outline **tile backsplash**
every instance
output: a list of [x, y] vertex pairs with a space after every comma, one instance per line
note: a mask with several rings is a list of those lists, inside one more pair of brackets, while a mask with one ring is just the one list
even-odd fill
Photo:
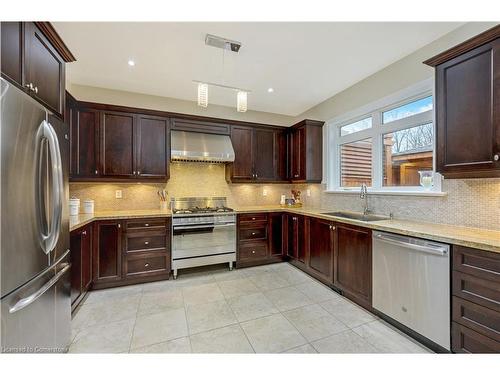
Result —
[[[70, 183], [70, 196], [82, 199], [94, 199], [96, 211], [116, 210], [153, 209], [160, 207], [156, 191], [165, 188], [168, 192], [168, 200], [172, 197], [203, 196], [227, 196], [229, 206], [245, 206], [278, 204], [281, 194], [290, 195], [291, 188], [301, 190], [304, 204], [311, 207], [323, 208], [327, 210], [362, 210], [363, 202], [358, 195], [324, 193], [325, 186], [320, 184], [303, 185], [279, 184], [231, 184], [226, 182], [224, 164], [179, 163], [171, 163], [170, 180], [165, 184], [133, 183]], [[500, 179], [469, 179], [467, 180], [443, 180], [443, 191], [447, 192], [446, 196], [436, 197], [369, 195], [369, 205], [376, 213], [387, 214], [392, 212], [396, 218], [401, 218], [500, 230]], [[122, 190], [122, 199], [115, 198], [115, 190]], [[305, 193], [310, 190], [310, 197]]]

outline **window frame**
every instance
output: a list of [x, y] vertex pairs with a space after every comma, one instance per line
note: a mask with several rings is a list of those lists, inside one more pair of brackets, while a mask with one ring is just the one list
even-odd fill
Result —
[[[435, 172], [436, 150], [435, 102], [434, 79], [431, 78], [403, 90], [328, 121], [326, 127], [326, 142], [325, 146], [327, 159], [325, 166], [327, 188], [325, 192], [342, 193], [359, 193], [360, 187], [341, 187], [341, 168], [340, 146], [344, 144], [370, 138], [372, 139], [372, 186], [367, 188], [369, 192], [377, 194], [386, 194], [431, 195], [446, 195], [441, 190], [441, 175]], [[431, 190], [427, 190], [420, 186], [383, 186], [383, 135], [389, 133], [422, 125], [432, 123], [434, 132], [433, 153], [433, 159], [434, 185]], [[433, 109], [383, 124], [383, 113], [390, 110], [423, 98], [432, 96]], [[363, 119], [372, 117], [372, 128], [341, 136], [342, 127]]]

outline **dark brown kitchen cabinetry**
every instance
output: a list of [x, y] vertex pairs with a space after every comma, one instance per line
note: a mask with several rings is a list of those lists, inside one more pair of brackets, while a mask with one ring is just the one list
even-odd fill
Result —
[[170, 155], [169, 151], [170, 137], [168, 119], [164, 118], [144, 115], [138, 115], [137, 120], [137, 177], [142, 178], [161, 179], [165, 180], [169, 178], [169, 171]]
[[121, 248], [122, 242], [122, 228], [123, 222], [120, 220], [109, 220], [104, 221], [99, 221], [95, 223], [93, 262], [93, 280], [95, 289], [108, 286], [115, 286], [122, 278], [122, 252]]
[[426, 61], [428, 65], [435, 67], [436, 93], [436, 170], [448, 178], [500, 177], [500, 26], [497, 26], [469, 40]]
[[227, 166], [226, 171], [226, 180], [233, 182], [270, 182], [283, 181], [284, 177], [285, 150], [283, 141], [284, 137], [283, 130], [271, 128], [243, 126], [231, 126], [231, 139], [235, 153], [235, 161]]
[[286, 214], [287, 220], [287, 254], [293, 264], [297, 264], [300, 266], [304, 266], [306, 263], [306, 230], [305, 226], [306, 222], [306, 218], [304, 216], [295, 214]]
[[136, 118], [134, 114], [106, 111], [102, 111], [100, 119], [100, 160], [102, 168], [102, 176], [110, 178], [131, 178], [136, 176], [136, 150], [135, 146]]
[[237, 241], [238, 245], [237, 254], [237, 267], [242, 267], [259, 265], [282, 261], [283, 257], [283, 215], [280, 213], [253, 213], [249, 214], [238, 214]]
[[462, 353], [500, 353], [500, 254], [456, 245], [453, 247], [452, 282], [452, 351]]
[[165, 181], [169, 178], [170, 154], [170, 131], [169, 118], [139, 113], [104, 110], [89, 103], [78, 102], [68, 94], [67, 99], [66, 111], [70, 127], [71, 161], [70, 177], [72, 181], [122, 181], [126, 180], [141, 181]]
[[83, 299], [91, 286], [92, 280], [92, 225], [88, 225], [73, 231], [70, 235], [71, 263], [71, 298], [72, 312]]
[[2, 42], [1, 60], [2, 76], [17, 85], [40, 102], [59, 117], [63, 117], [65, 88], [65, 63], [75, 60], [50, 23], [44, 22], [2, 22], [1, 26]]
[[308, 268], [308, 272], [324, 283], [329, 285], [333, 285], [334, 257], [334, 246], [335, 232], [336, 228], [333, 222], [326, 220], [315, 218], [310, 218], [309, 222], [307, 238], [309, 251], [309, 258], [307, 264]]
[[80, 108], [76, 105], [76, 101], [69, 95], [67, 95], [66, 102], [66, 113], [65, 117], [70, 129], [70, 178], [74, 179], [83, 178], [94, 178], [100, 174], [99, 157], [99, 123], [100, 115], [98, 111], [92, 109]]
[[372, 245], [371, 230], [366, 228], [340, 223], [335, 223], [335, 228], [334, 277], [334, 285], [343, 292], [345, 296], [367, 309], [371, 309], [372, 303]]
[[309, 120], [304, 120], [295, 125], [289, 130], [288, 137], [288, 178], [294, 182], [321, 182], [322, 178], [322, 153], [323, 146], [322, 127], [325, 122]]

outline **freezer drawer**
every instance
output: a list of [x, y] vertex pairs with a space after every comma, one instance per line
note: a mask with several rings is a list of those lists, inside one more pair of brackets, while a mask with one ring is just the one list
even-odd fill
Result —
[[373, 307], [377, 310], [392, 318], [448, 350], [450, 349], [450, 249], [449, 245], [388, 233], [373, 231]]
[[20, 288], [1, 299], [1, 351], [5, 353], [61, 353], [67, 351], [71, 334], [70, 318], [71, 313], [70, 294], [70, 275], [69, 250], [62, 257], [38, 276]]

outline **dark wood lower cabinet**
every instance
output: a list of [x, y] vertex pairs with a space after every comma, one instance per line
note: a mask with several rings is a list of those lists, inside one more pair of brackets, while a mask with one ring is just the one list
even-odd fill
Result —
[[332, 285], [333, 283], [334, 259], [334, 247], [335, 227], [331, 221], [314, 218], [309, 218], [309, 228], [307, 238], [309, 253], [308, 268], [310, 273], [318, 279], [327, 284]]
[[70, 238], [71, 260], [71, 299], [72, 311], [76, 308], [83, 299], [91, 286], [92, 280], [92, 225], [88, 225], [72, 232]]
[[292, 261], [304, 265], [306, 264], [306, 229], [305, 227], [306, 221], [305, 217], [301, 215], [291, 214], [287, 214], [287, 254]]
[[452, 351], [459, 353], [500, 353], [500, 254], [461, 246], [453, 246], [452, 281]]
[[335, 250], [335, 254], [334, 285], [341, 290], [345, 296], [367, 309], [372, 309], [372, 247], [371, 230], [366, 228], [351, 225], [336, 223]]
[[103, 220], [95, 223], [93, 285], [96, 289], [165, 279], [169, 278], [171, 269], [170, 218], [144, 218], [146, 219], [112, 220]]

